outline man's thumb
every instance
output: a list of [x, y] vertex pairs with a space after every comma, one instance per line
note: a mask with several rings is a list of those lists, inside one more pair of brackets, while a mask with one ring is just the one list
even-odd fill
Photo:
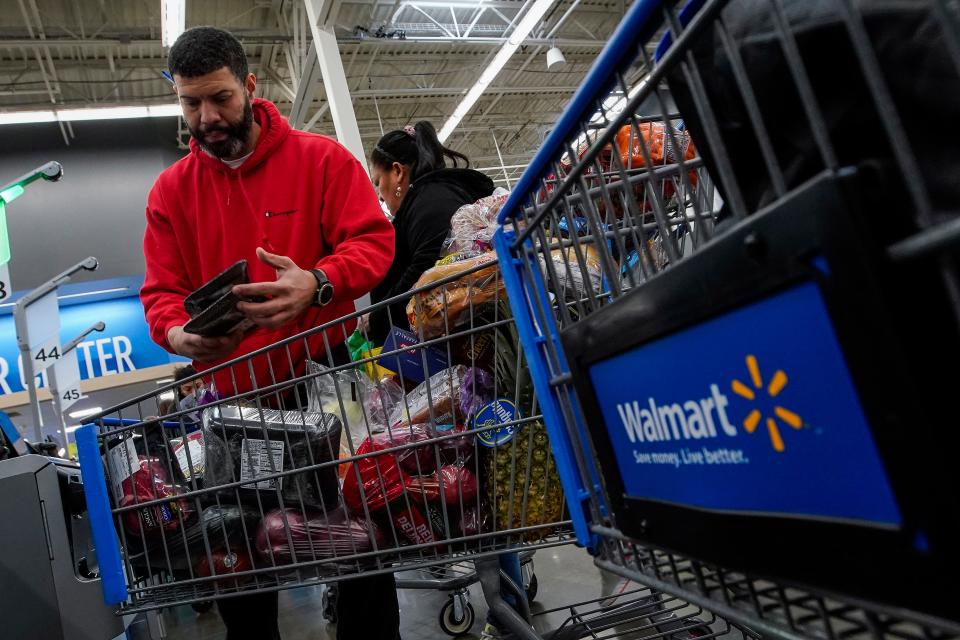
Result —
[[262, 248], [258, 247], [257, 250], [257, 256], [260, 261], [269, 266], [270, 266], [279, 271], [289, 268], [291, 260], [287, 257], [274, 254], [268, 252]]

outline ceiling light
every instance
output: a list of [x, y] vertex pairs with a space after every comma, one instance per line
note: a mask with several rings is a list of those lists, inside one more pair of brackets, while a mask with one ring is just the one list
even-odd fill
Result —
[[179, 104], [164, 104], [147, 106], [121, 106], [67, 109], [40, 111], [0, 112], [0, 125], [15, 124], [26, 124], [56, 122], [67, 122], [137, 118], [148, 118], [180, 116], [182, 112]]
[[172, 378], [163, 378], [165, 379], [160, 379], [155, 381], [156, 385], [161, 385], [169, 383], [174, 381], [176, 379]]
[[35, 123], [54, 122], [58, 119], [52, 110], [46, 110], [44, 111], [27, 111], [0, 113], [0, 124], [18, 124]]
[[179, 104], [168, 104], [164, 105], [144, 106], [126, 106], [72, 109], [60, 110], [56, 112], [59, 120], [64, 122], [98, 120], [179, 116], [182, 112]]
[[444, 124], [438, 136], [441, 143], [445, 142], [448, 137], [499, 73], [513, 54], [543, 17], [551, 6], [554, 0], [535, 0], [532, 6], [524, 16], [489, 64], [482, 73], [480, 77]]
[[547, 68], [550, 69], [557, 65], [565, 64], [566, 60], [561, 50], [556, 46], [554, 46], [548, 50], [546, 56]]
[[167, 47], [172, 46], [177, 39], [185, 30], [185, 0], [161, 0], [162, 46]]
[[102, 411], [102, 407], [99, 406], [86, 409], [75, 411], [68, 414], [70, 418], [79, 419], [93, 415], [94, 415]]
[[82, 297], [127, 291], [131, 290], [130, 287], [119, 287], [86, 292], [69, 294], [58, 296], [59, 300]]

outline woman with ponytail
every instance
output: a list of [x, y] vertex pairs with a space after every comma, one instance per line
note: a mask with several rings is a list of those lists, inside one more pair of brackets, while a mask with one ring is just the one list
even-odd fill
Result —
[[[395, 231], [395, 256], [391, 267], [381, 284], [372, 291], [371, 298], [374, 303], [399, 295], [411, 289], [421, 275], [439, 259], [442, 246], [449, 232], [450, 219], [459, 207], [490, 195], [494, 188], [492, 180], [480, 172], [470, 169], [467, 157], [442, 145], [432, 124], [421, 120], [416, 125], [389, 132], [380, 139], [370, 154], [373, 182], [393, 219]], [[372, 341], [383, 342], [392, 325], [409, 330], [403, 301], [386, 308], [372, 313], [369, 322], [369, 334]]]

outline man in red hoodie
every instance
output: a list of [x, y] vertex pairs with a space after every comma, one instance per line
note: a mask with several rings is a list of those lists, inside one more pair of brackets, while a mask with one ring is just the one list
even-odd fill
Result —
[[[153, 340], [170, 351], [191, 358], [199, 372], [353, 312], [355, 299], [370, 291], [384, 277], [393, 259], [394, 231], [382, 212], [365, 169], [352, 154], [331, 138], [293, 130], [271, 102], [254, 97], [257, 79], [250, 73], [242, 45], [228, 32], [208, 27], [187, 30], [171, 48], [168, 61], [186, 122], [191, 132], [190, 153], [160, 175], [149, 195], [144, 246], [146, 274], [141, 296]], [[301, 373], [307, 357], [343, 360], [343, 341], [353, 327], [340, 326], [213, 373], [214, 382], [220, 394], [231, 395], [281, 382]], [[183, 330], [189, 318], [183, 303], [187, 295], [240, 259], [247, 259], [250, 283], [233, 288], [240, 298], [266, 300], [239, 303], [238, 307], [256, 327], [221, 337], [202, 337]], [[389, 575], [350, 581], [341, 587], [338, 605], [338, 639], [398, 639], [399, 617], [393, 577]], [[218, 604], [231, 640], [279, 638], [276, 593], [224, 599]]]

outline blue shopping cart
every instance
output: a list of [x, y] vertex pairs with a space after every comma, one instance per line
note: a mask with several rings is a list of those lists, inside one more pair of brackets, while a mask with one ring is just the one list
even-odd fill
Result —
[[527, 357], [578, 541], [595, 553], [597, 566], [701, 606], [760, 634], [778, 637], [956, 637], [960, 632], [953, 577], [960, 568], [958, 475], [951, 458], [959, 443], [949, 400], [958, 378], [943, 367], [960, 355], [960, 281], [955, 262], [960, 216], [960, 126], [960, 18], [956, 4], [938, 0], [903, 2], [752, 0], [638, 0], [504, 205], [495, 241], [517, 328]]

